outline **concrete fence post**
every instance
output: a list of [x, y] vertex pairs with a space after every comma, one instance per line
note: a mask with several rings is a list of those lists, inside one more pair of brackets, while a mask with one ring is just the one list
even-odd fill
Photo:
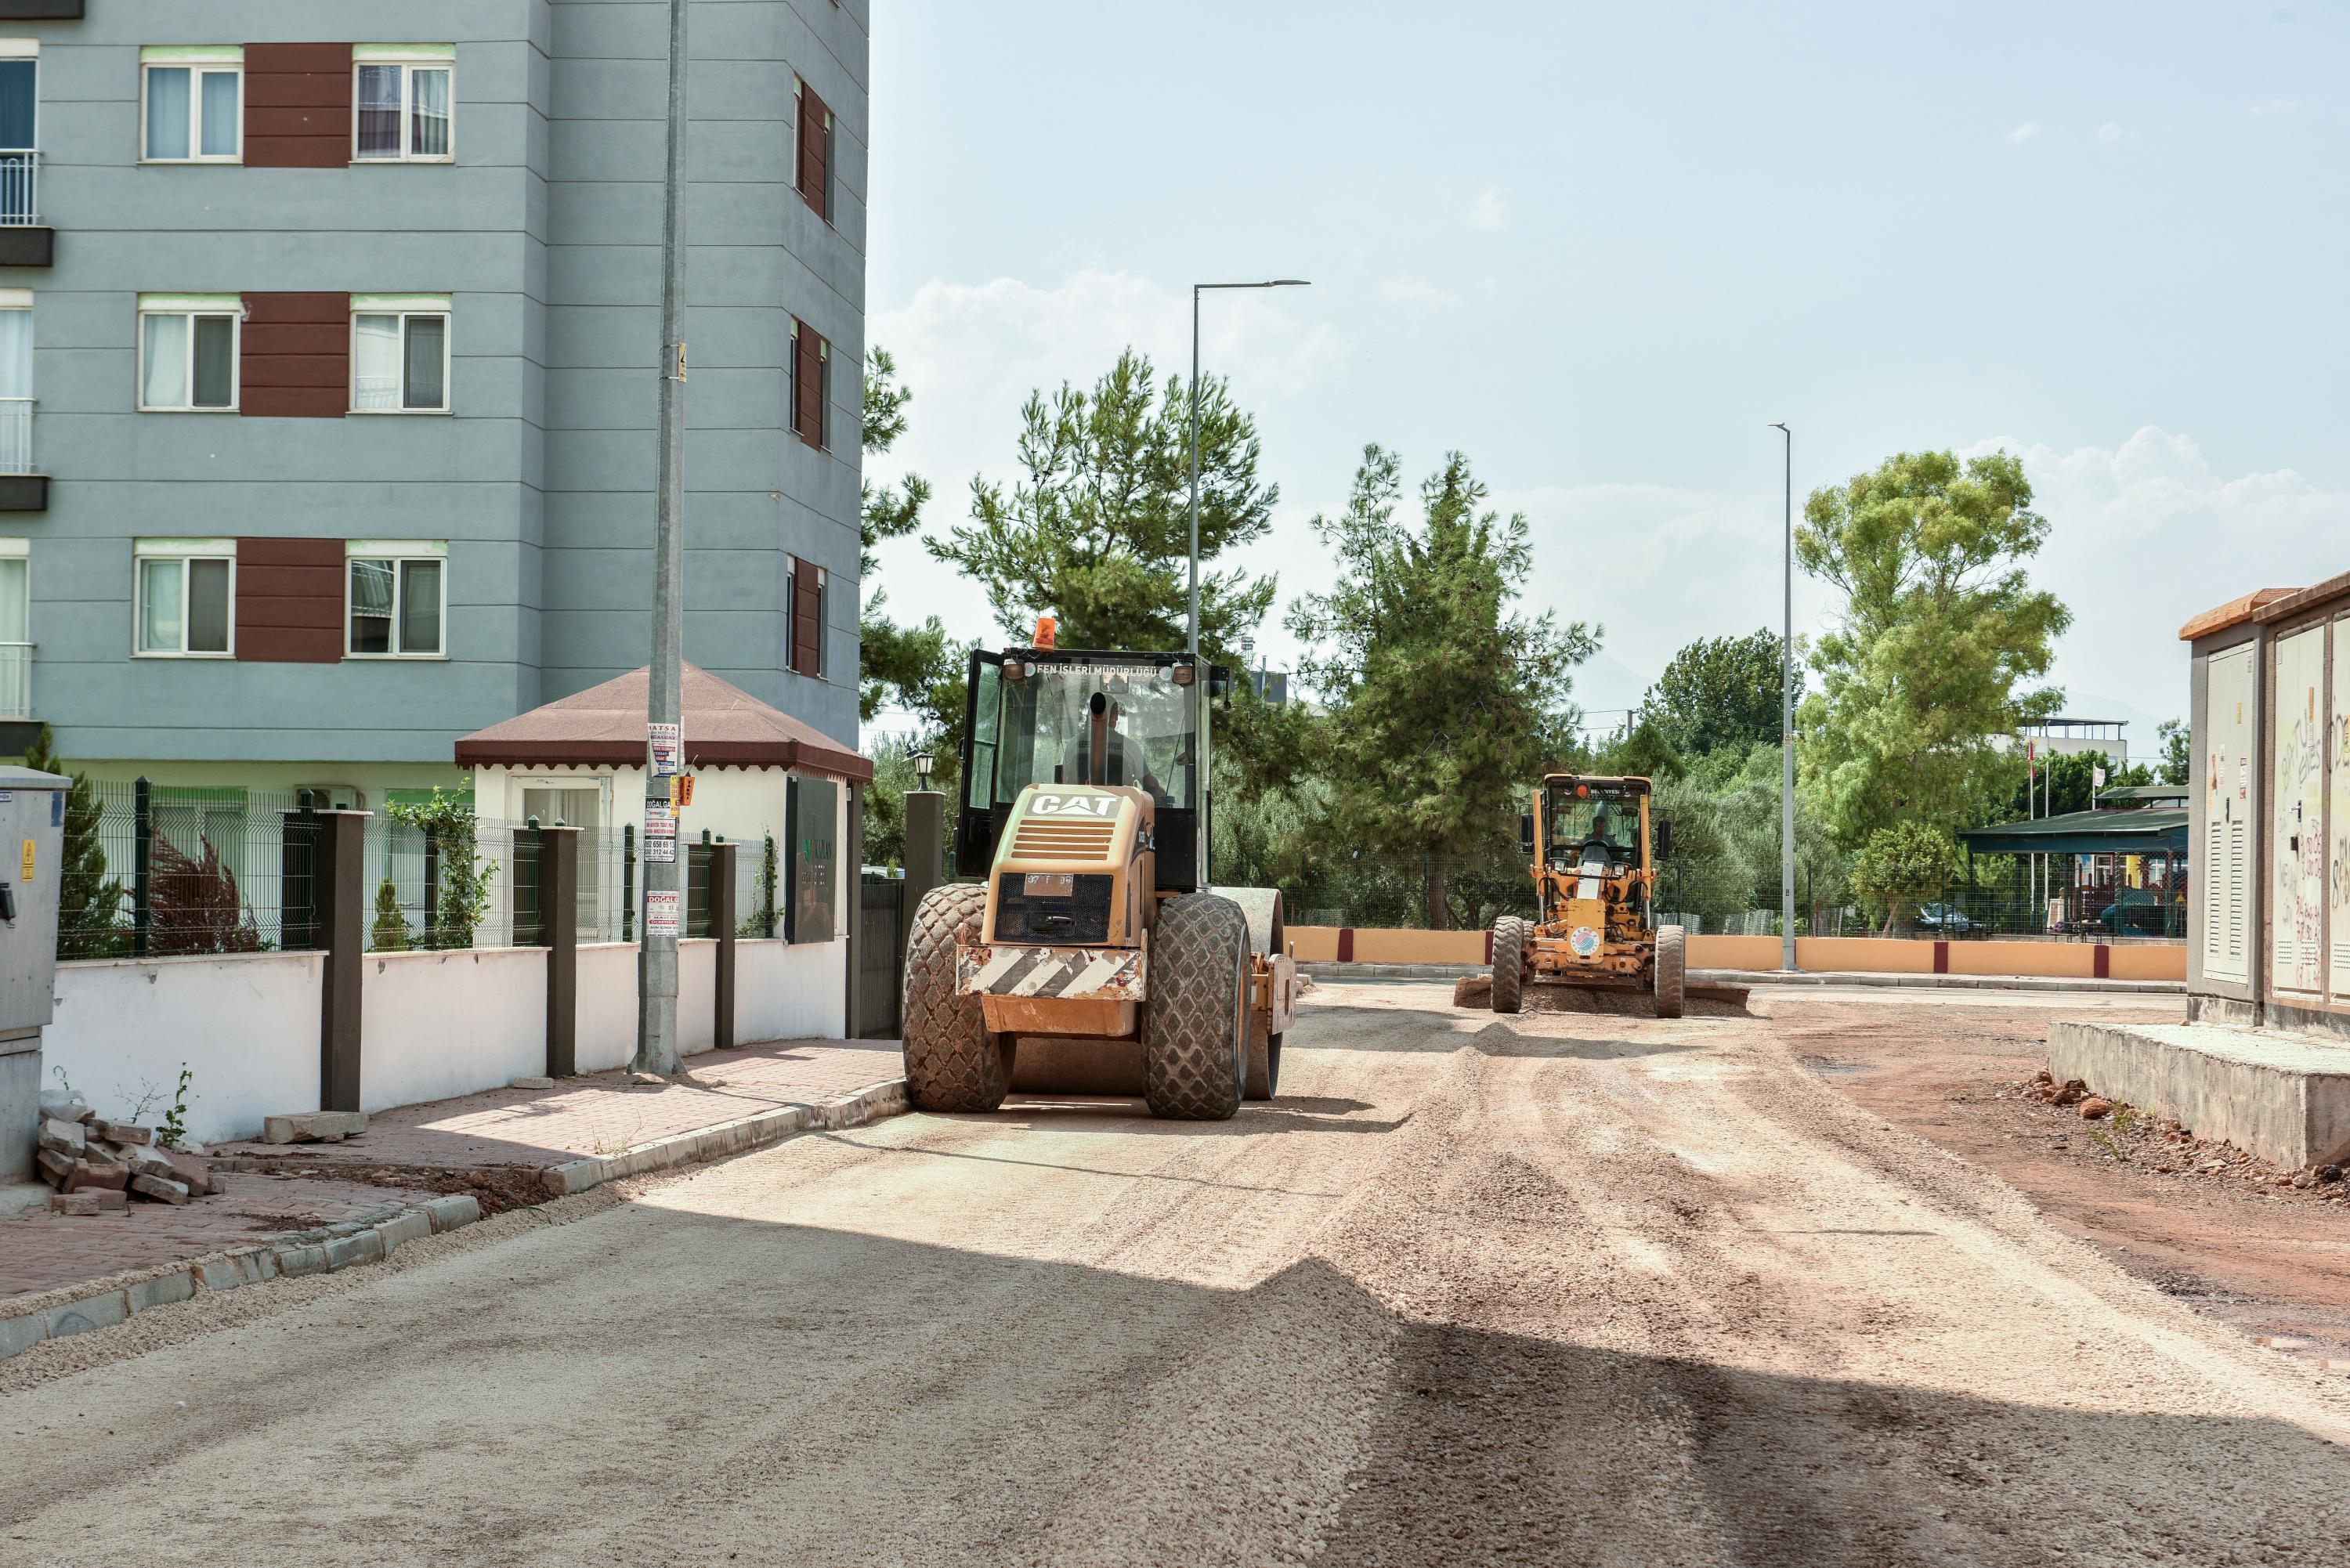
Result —
[[546, 952], [546, 1074], [557, 1078], [577, 1074], [577, 982], [578, 935], [578, 828], [558, 826], [538, 827], [538, 918]]
[[946, 795], [939, 791], [919, 790], [905, 792], [905, 837], [904, 884], [899, 922], [899, 946], [902, 950], [910, 933], [914, 911], [923, 897], [941, 882], [944, 874], [946, 845]]
[[727, 842], [711, 845], [708, 864], [708, 900], [712, 933], [716, 939], [713, 1034], [713, 1049], [732, 1049], [735, 1042], [736, 930], [739, 922], [736, 909], [738, 844]]
[[364, 837], [368, 811], [320, 811], [313, 872], [317, 942], [324, 954], [321, 987], [320, 1070], [320, 1109], [335, 1111], [361, 1110], [362, 1053], [361, 999], [368, 900], [364, 872]]

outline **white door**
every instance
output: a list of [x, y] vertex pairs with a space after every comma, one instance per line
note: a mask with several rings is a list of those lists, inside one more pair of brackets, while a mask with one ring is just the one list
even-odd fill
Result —
[[2200, 756], [2204, 865], [2191, 868], [2201, 883], [2201, 973], [2210, 980], [2248, 982], [2247, 922], [2251, 887], [2252, 786], [2250, 743], [2252, 694], [2252, 647], [2248, 644], [2207, 659], [2205, 743]]
[[2331, 716], [2321, 711], [2325, 628], [2319, 625], [2281, 639], [2275, 644], [2270, 747], [2273, 789], [2271, 815], [2269, 930], [2272, 949], [2271, 984], [2278, 990], [2314, 994], [2320, 986], [2325, 891], [2323, 833], [2324, 732]]

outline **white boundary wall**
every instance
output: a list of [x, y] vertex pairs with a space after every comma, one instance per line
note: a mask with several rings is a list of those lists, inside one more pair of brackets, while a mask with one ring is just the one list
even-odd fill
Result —
[[361, 991], [361, 1108], [369, 1113], [504, 1085], [518, 1076], [545, 1072], [546, 952], [535, 947], [367, 954]]
[[[319, 1107], [322, 954], [306, 952], [63, 963], [57, 968], [55, 1020], [44, 1036], [43, 1086], [56, 1087], [57, 1067], [103, 1116], [130, 1117], [151, 1084], [150, 1125], [168, 1108], [182, 1062], [192, 1070], [188, 1135], [201, 1144], [258, 1137], [264, 1116]], [[494, 1088], [545, 1070], [546, 950], [527, 948], [370, 953], [362, 961], [362, 1108], [370, 1112]], [[749, 938], [736, 941], [736, 1041], [840, 1037], [845, 1026], [847, 941], [796, 945]], [[636, 1043], [636, 945], [585, 944], [577, 951], [577, 1067], [586, 1073], [625, 1066]], [[684, 1052], [709, 1050], [714, 1035], [715, 940], [681, 941], [680, 1038]]]
[[281, 952], [252, 955], [69, 962], [57, 966], [55, 1018], [43, 1037], [44, 1087], [57, 1087], [57, 1068], [102, 1116], [129, 1118], [151, 1084], [161, 1095], [140, 1116], [147, 1126], [159, 1122], [170, 1106], [183, 1062], [192, 1073], [186, 1121], [190, 1138], [202, 1144], [257, 1136], [265, 1115], [317, 1107], [319, 1097], [322, 954]]

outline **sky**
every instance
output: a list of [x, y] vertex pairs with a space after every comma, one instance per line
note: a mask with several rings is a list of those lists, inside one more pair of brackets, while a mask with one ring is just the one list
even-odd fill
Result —
[[[1575, 698], [1599, 724], [1617, 722], [1681, 644], [1781, 622], [1783, 420], [1792, 425], [1794, 503], [1901, 450], [2021, 451], [2052, 533], [2032, 572], [2074, 612], [2052, 673], [2074, 717], [2125, 719], [2133, 752], [2153, 753], [2155, 722], [2186, 712], [2185, 619], [2252, 587], [2301, 586], [2350, 567], [2345, 260], [2350, 259], [2350, 5], [1661, 5], [1192, 0], [1189, 5], [882, 0], [873, 19], [868, 325], [915, 394], [909, 435], [869, 472], [931, 479], [932, 531], [966, 518], [971, 478], [1014, 476], [1019, 406], [1030, 388], [1091, 382], [1130, 343], [1169, 371], [1188, 365], [1191, 283], [1294, 275], [1312, 287], [1207, 296], [1201, 351], [1260, 422], [1263, 472], [1281, 487], [1272, 535], [1245, 556], [1288, 598], [1331, 581], [1311, 518], [1341, 507], [1365, 442], [1393, 448], [1416, 480], [1456, 450], [1534, 535], [1527, 607], [1604, 626], [1601, 653], [1577, 675]], [[877, 580], [897, 615], [939, 613], [957, 635], [1003, 641], [977, 590], [908, 541], [885, 547]], [[1835, 596], [1797, 575], [1798, 634], [1831, 623]], [[1275, 611], [1258, 643], [1276, 669], [1295, 653]]]

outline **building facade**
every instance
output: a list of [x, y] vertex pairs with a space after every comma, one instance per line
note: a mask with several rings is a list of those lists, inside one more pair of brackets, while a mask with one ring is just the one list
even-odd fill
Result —
[[[668, 7], [594, 0], [11, 0], [0, 8], [0, 715], [17, 739], [44, 721], [75, 767], [169, 785], [326, 791], [337, 805], [377, 805], [391, 792], [460, 782], [453, 740], [644, 664], [650, 646]], [[855, 744], [868, 6], [861, 0], [698, 0], [691, 5], [684, 650], [694, 662], [852, 748]]]

